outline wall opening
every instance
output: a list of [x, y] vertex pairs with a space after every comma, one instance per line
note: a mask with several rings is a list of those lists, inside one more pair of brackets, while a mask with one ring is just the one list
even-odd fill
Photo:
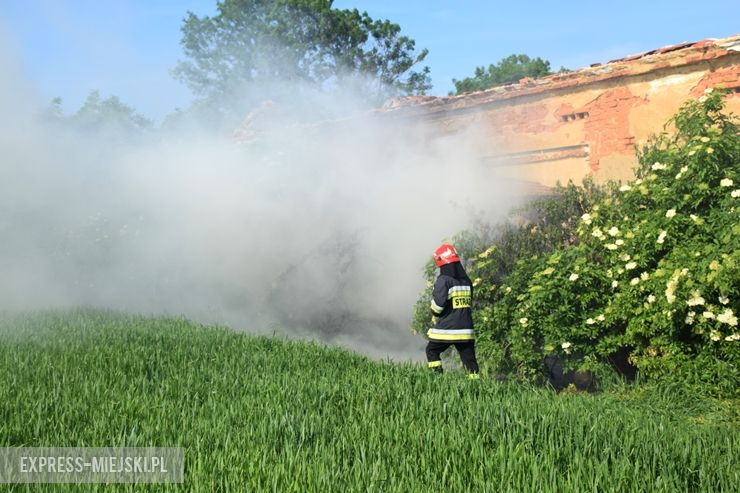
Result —
[[573, 113], [566, 114], [560, 116], [561, 121], [566, 122], [585, 119], [589, 117], [589, 113], [587, 112], [575, 112]]

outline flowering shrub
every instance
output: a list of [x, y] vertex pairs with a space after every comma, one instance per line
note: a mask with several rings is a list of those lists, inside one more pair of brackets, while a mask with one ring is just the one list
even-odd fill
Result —
[[[499, 298], [497, 288], [518, 266], [520, 259], [549, 252], [577, 240], [576, 229], [580, 215], [594, 203], [604, 197], [604, 192], [591, 181], [587, 179], [581, 188], [571, 183], [566, 186], [558, 186], [552, 195], [536, 198], [521, 208], [513, 211], [511, 221], [507, 223], [494, 225], [479, 223], [470, 231], [464, 231], [451, 240], [456, 245], [456, 249], [468, 257], [464, 262], [474, 284], [476, 303], [478, 307], [491, 305]], [[416, 304], [412, 327], [414, 332], [425, 333], [430, 323], [429, 301], [431, 296], [431, 287], [436, 276], [436, 266], [431, 256], [424, 269], [428, 287], [420, 296]]]
[[502, 277], [485, 259], [499, 248], [498, 242], [468, 251], [470, 277], [479, 283], [475, 309], [480, 357], [491, 371], [513, 373], [531, 380], [541, 376], [545, 356], [559, 356], [568, 367], [599, 372], [610, 371], [609, 358], [621, 350], [629, 352], [629, 360], [644, 378], [657, 379], [670, 376], [705, 386], [718, 395], [737, 395], [740, 357], [740, 223], [737, 209], [740, 204], [740, 137], [735, 116], [723, 113], [724, 103], [720, 91], [711, 91], [698, 101], [688, 101], [670, 122], [676, 131], [659, 135], [638, 151], [639, 165], [633, 182], [605, 186], [597, 200], [578, 215], [562, 222], [565, 231], [573, 222], [575, 238], [548, 251], [523, 251], [513, 269]]

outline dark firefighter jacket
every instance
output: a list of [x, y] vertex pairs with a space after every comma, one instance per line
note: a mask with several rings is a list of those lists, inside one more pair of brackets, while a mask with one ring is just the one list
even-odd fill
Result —
[[428, 330], [427, 335], [430, 340], [443, 341], [468, 341], [474, 338], [472, 315], [471, 311], [472, 287], [467, 280], [461, 280], [445, 275], [440, 275], [437, 279], [434, 286], [431, 304], [431, 310], [437, 318], [436, 326]]

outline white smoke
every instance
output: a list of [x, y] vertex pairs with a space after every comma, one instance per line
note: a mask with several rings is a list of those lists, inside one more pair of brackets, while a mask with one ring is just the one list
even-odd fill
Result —
[[469, 226], [476, 212], [493, 220], [504, 216], [519, 192], [489, 173], [478, 159], [478, 146], [485, 138], [486, 128], [472, 128], [442, 137], [436, 127], [376, 113], [346, 115], [351, 100], [296, 90], [303, 100], [292, 109], [294, 121], [312, 121], [314, 111], [327, 121], [313, 125], [283, 123], [240, 145], [226, 136], [191, 130], [162, 134], [130, 144], [113, 143], [94, 131], [88, 135], [42, 122], [38, 116], [42, 104], [7, 48], [0, 48], [0, 157], [0, 311], [79, 306], [103, 307], [155, 314], [178, 314], [257, 333], [280, 332], [339, 343], [373, 356], [421, 357], [422, 340], [407, 331], [415, 300], [424, 286], [421, 269], [440, 241]]

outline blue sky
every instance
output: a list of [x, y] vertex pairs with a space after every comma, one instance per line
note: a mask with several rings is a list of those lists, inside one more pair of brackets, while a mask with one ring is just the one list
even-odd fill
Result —
[[[476, 66], [493, 63], [512, 53], [523, 53], [548, 59], [555, 70], [561, 66], [576, 68], [680, 42], [727, 36], [740, 32], [740, 16], [736, 1], [716, 0], [712, 2], [625, 0], [619, 2], [551, 1], [406, 0], [336, 0], [335, 7], [364, 9], [374, 18], [386, 18], [399, 24], [403, 32], [431, 51], [425, 63], [430, 66], [433, 85], [432, 94], [444, 95], [453, 88], [451, 79], [470, 75]], [[1, 0], [0, 5], [0, 34], [3, 30], [43, 99], [62, 96], [67, 112], [76, 109], [90, 90], [97, 89], [105, 96], [115, 94], [145, 115], [158, 120], [177, 107], [186, 107], [191, 99], [189, 91], [170, 76], [169, 71], [181, 56], [179, 43], [181, 22], [188, 9], [201, 16], [215, 13], [215, 0]]]

